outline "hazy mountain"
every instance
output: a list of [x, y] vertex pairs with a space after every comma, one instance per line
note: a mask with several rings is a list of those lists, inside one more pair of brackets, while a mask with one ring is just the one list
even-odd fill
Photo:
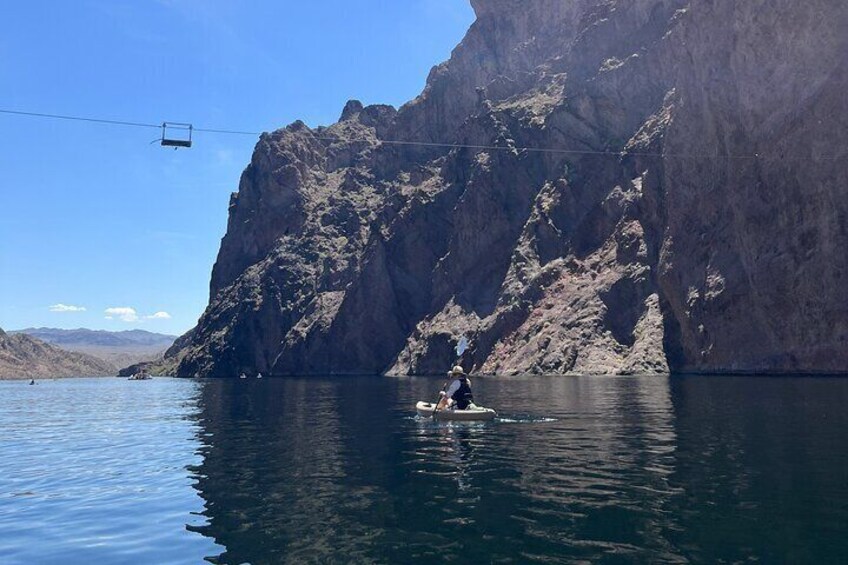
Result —
[[150, 332], [142, 330], [130, 330], [114, 332], [81, 328], [68, 330], [67, 329], [43, 328], [30, 328], [7, 332], [11, 334], [25, 334], [67, 350], [85, 353], [102, 359], [117, 367], [121, 367], [144, 361], [148, 361], [160, 357], [165, 350], [173, 344], [175, 336]]
[[107, 361], [84, 353], [65, 350], [25, 334], [10, 335], [0, 329], [0, 378], [14, 379], [81, 376], [107, 376], [116, 374], [116, 367]]
[[150, 332], [143, 330], [130, 330], [114, 332], [102, 330], [92, 330], [83, 328], [73, 329], [61, 329], [41, 327], [10, 331], [9, 334], [15, 334], [24, 333], [49, 343], [64, 346], [74, 345], [85, 346], [145, 346], [168, 347], [174, 342], [176, 336]]

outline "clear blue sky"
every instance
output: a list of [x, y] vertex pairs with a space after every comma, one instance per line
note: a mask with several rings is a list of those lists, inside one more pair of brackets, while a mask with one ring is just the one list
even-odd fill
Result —
[[[421, 92], [430, 67], [446, 59], [474, 19], [468, 0], [328, 0], [304, 1], [254, 0], [39, 0], [6, 4], [0, 26], [0, 109], [74, 115], [151, 123], [182, 121], [206, 128], [270, 131], [300, 118], [312, 127], [336, 121], [346, 100], [399, 105]], [[207, 304], [209, 275], [226, 225], [227, 203], [257, 139], [250, 137], [197, 133], [193, 149], [174, 151], [149, 142], [158, 136], [157, 130], [0, 115], [0, 328], [13, 329], [36, 326], [119, 330], [137, 328], [179, 334], [193, 326]]]

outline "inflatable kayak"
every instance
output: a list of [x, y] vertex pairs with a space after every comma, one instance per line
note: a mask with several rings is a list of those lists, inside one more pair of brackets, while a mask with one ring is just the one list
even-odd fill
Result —
[[434, 417], [439, 420], [468, 421], [489, 421], [494, 419], [497, 415], [495, 410], [478, 406], [464, 410], [451, 409], [443, 410], [439, 410], [433, 413], [435, 405], [429, 402], [419, 401], [416, 405], [417, 414], [422, 417]]

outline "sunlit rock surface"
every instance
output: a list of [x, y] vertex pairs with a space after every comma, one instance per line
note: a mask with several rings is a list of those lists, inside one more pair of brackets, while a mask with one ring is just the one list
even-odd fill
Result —
[[279, 374], [391, 372], [399, 374], [441, 372], [452, 362], [452, 347], [460, 333], [470, 337], [466, 366], [484, 372], [588, 373], [739, 372], [827, 372], [848, 370], [848, 285], [845, 281], [848, 205], [848, 4], [831, 0], [664, 0], [473, 0], [477, 19], [448, 61], [433, 68], [422, 94], [399, 109], [348, 102], [337, 124], [312, 129], [299, 122], [261, 137], [230, 204], [229, 224], [212, 274], [209, 305], [195, 329], [179, 340], [167, 355], [177, 374], [231, 376], [247, 371]]

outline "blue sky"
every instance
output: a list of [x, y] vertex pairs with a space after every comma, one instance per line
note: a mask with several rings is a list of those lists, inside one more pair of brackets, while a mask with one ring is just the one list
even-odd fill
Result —
[[[312, 127], [336, 121], [346, 100], [399, 105], [421, 92], [430, 67], [446, 59], [474, 19], [468, 0], [320, 0], [316, 1], [214, 0], [39, 0], [6, 4], [0, 27], [0, 109], [72, 115], [148, 123], [189, 122], [198, 127], [269, 132], [300, 118]], [[197, 133], [192, 149], [175, 151], [151, 143], [159, 131], [0, 114], [0, 328], [9, 329], [38, 326], [119, 330], [136, 328], [179, 334], [193, 326], [207, 304], [209, 274], [226, 227], [227, 202], [255, 145], [255, 137]]]

